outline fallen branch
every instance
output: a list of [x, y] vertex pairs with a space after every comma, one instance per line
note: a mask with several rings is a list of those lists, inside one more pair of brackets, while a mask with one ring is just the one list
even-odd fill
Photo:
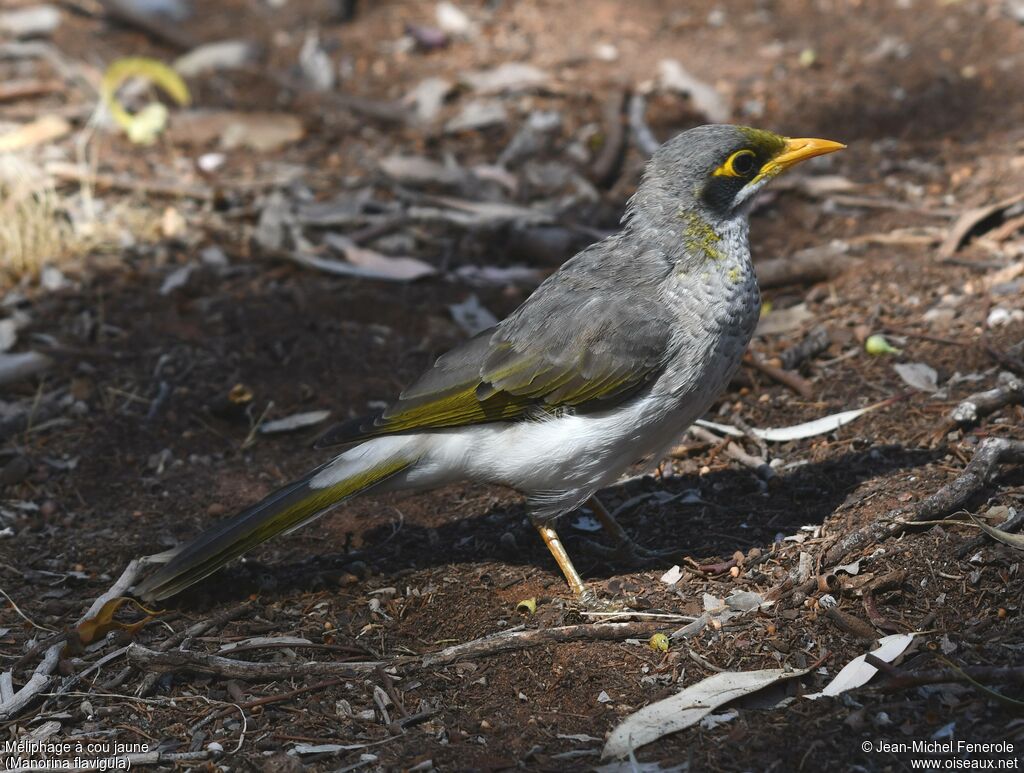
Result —
[[996, 388], [971, 395], [957, 405], [949, 415], [949, 422], [954, 425], [965, 426], [970, 426], [977, 423], [980, 419], [1006, 406], [1024, 403], [1024, 380], [1013, 376], [1003, 377]]
[[907, 526], [917, 522], [944, 518], [964, 507], [970, 498], [976, 494], [998, 474], [1000, 464], [1024, 464], [1024, 441], [990, 437], [981, 442], [963, 473], [918, 504], [914, 511], [908, 514], [899, 510], [893, 511], [865, 527], [845, 536], [830, 548], [824, 557], [827, 565], [837, 564], [850, 553], [878, 543], [901, 533]]
[[379, 668], [415, 669], [446, 665], [459, 661], [559, 642], [616, 640], [651, 635], [661, 626], [657, 621], [586, 624], [522, 631], [503, 632], [420, 656], [402, 656], [386, 660], [355, 662], [336, 662], [310, 661], [298, 663], [285, 663], [242, 661], [205, 653], [178, 650], [161, 652], [135, 644], [131, 645], [127, 653], [129, 662], [142, 669], [161, 673], [183, 670], [231, 678], [254, 680], [289, 679], [314, 676], [321, 677], [353, 677], [373, 673]]

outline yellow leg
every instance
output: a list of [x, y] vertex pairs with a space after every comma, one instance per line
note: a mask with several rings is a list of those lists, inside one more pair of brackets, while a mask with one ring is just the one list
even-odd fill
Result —
[[590, 595], [583, 582], [581, 577], [575, 568], [562, 542], [554, 529], [543, 521], [531, 518], [532, 522], [561, 570], [573, 594], [579, 598], [584, 598]]

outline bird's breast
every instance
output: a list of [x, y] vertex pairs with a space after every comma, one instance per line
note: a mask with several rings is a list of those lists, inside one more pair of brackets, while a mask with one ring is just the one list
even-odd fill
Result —
[[745, 223], [738, 223], [722, 232], [720, 256], [677, 271], [670, 277], [665, 287], [666, 301], [675, 309], [672, 352], [662, 387], [687, 403], [687, 407], [703, 411], [727, 384], [737, 368], [755, 329], [760, 313], [760, 296], [748, 246]]

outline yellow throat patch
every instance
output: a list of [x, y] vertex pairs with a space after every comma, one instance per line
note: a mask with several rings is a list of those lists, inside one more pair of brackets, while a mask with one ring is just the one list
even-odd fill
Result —
[[695, 254], [702, 255], [711, 260], [720, 260], [725, 257], [719, 247], [721, 237], [710, 224], [705, 221], [695, 212], [683, 211], [679, 216], [684, 224], [682, 235], [685, 246]]

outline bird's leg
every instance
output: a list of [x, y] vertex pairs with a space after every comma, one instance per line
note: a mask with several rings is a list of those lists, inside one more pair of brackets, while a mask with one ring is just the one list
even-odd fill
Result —
[[592, 599], [593, 593], [587, 589], [572, 562], [561, 540], [556, 532], [547, 521], [531, 516], [531, 520], [562, 572], [573, 594], [582, 601], [588, 601]]
[[669, 550], [659, 551], [646, 548], [634, 542], [621, 526], [595, 495], [588, 500], [587, 504], [605, 531], [614, 542], [614, 546], [609, 548], [589, 540], [587, 545], [593, 550], [607, 557], [631, 563], [640, 565], [672, 555], [676, 551]]

